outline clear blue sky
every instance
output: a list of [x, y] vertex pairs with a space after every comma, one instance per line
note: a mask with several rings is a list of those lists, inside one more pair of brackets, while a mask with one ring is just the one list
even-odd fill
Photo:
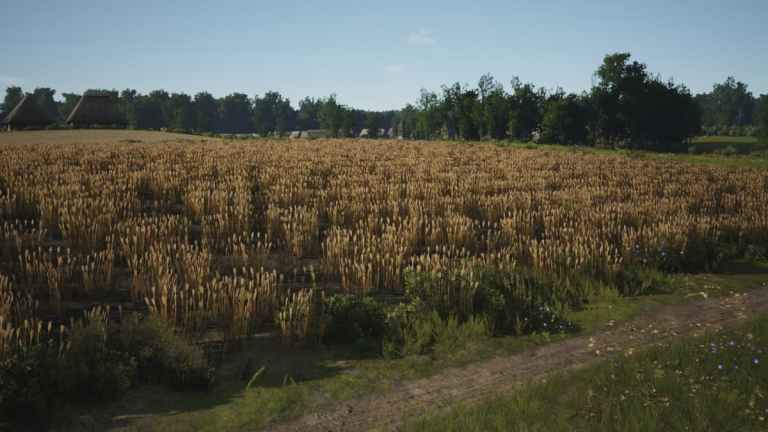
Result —
[[732, 75], [749, 85], [754, 94], [768, 93], [768, 0], [675, 0], [609, 1], [587, 0], [399, 1], [237, 1], [123, 0], [119, 1], [45, 0], [15, 1], [3, 0], [0, 6], [0, 87], [15, 83], [30, 92], [35, 86], [50, 86], [60, 92], [80, 92], [89, 88], [135, 88], [143, 93], [158, 88], [192, 94], [206, 89], [218, 97], [238, 90], [251, 96], [276, 89], [296, 103], [304, 96], [325, 96], [336, 92], [341, 103], [368, 109], [394, 109], [416, 100], [421, 88], [437, 90], [441, 84], [458, 81], [475, 85], [480, 75], [488, 71], [505, 84], [514, 76], [548, 88], [559, 86], [572, 92], [590, 88], [593, 73], [607, 52], [628, 51], [664, 78], [673, 77], [698, 92], [710, 89], [713, 83]]

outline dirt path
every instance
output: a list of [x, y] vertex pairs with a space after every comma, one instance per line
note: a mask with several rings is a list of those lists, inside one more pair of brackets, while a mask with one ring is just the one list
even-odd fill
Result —
[[768, 288], [717, 299], [699, 300], [679, 305], [665, 306], [634, 320], [616, 325], [594, 335], [574, 338], [508, 357], [497, 358], [463, 368], [448, 369], [432, 377], [406, 383], [390, 392], [341, 403], [328, 410], [309, 414], [289, 422], [270, 426], [267, 431], [309, 431], [318, 432], [333, 431], [396, 430], [403, 421], [431, 410], [444, 408], [456, 403], [471, 403], [502, 393], [527, 382], [542, 378], [550, 372], [585, 367], [605, 358], [648, 346], [678, 336], [701, 334], [706, 331], [733, 327], [747, 318], [768, 312]]

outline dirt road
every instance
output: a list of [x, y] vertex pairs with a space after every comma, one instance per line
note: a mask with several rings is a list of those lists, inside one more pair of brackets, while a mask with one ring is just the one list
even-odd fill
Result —
[[497, 358], [463, 368], [450, 369], [428, 378], [406, 383], [390, 392], [341, 403], [330, 409], [306, 415], [283, 424], [273, 425], [266, 430], [285, 432], [304, 431], [322, 432], [334, 431], [396, 430], [405, 420], [428, 411], [447, 407], [456, 403], [471, 403], [509, 391], [517, 386], [544, 377], [551, 372], [584, 367], [611, 356], [628, 354], [635, 350], [679, 336], [688, 336], [735, 326], [748, 318], [768, 312], [768, 289], [764, 288], [724, 298], [699, 300], [672, 306], [664, 306], [634, 320], [609, 327], [596, 334], [550, 344], [534, 350], [502, 358]]

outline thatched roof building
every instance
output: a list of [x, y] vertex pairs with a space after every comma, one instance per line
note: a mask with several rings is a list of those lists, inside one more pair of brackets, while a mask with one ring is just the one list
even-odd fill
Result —
[[115, 126], [124, 127], [128, 124], [125, 118], [119, 111], [116, 99], [107, 94], [90, 93], [86, 92], [80, 99], [75, 107], [67, 118], [66, 123], [72, 126], [78, 127], [103, 126]]
[[32, 127], [43, 127], [53, 123], [54, 119], [39, 106], [32, 95], [27, 94], [21, 100], [0, 123], [10, 129], [16, 129]]

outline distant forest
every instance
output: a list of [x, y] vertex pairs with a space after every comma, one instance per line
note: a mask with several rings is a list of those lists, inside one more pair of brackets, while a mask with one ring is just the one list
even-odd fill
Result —
[[[253, 98], [243, 93], [233, 93], [217, 99], [206, 91], [191, 95], [156, 90], [144, 95], [134, 90], [91, 90], [111, 94], [131, 128], [226, 133], [255, 133], [263, 136], [284, 135], [294, 130], [325, 129], [329, 135], [336, 137], [356, 137], [364, 128], [373, 139], [383, 130], [408, 139], [513, 140], [563, 144], [604, 145], [663, 151], [682, 150], [691, 137], [701, 134], [751, 136], [768, 134], [768, 95], [754, 96], [747, 85], [730, 77], [722, 83], [715, 84], [710, 92], [693, 96], [684, 85], [664, 80], [649, 71], [645, 64], [632, 60], [629, 53], [608, 54], [595, 73], [596, 83], [590, 90], [579, 94], [568, 93], [560, 89], [549, 90], [513, 78], [507, 88], [489, 74], [483, 75], [475, 87], [459, 83], [444, 86], [438, 91], [422, 90], [417, 102], [397, 111], [374, 112], [357, 109], [339, 103], [334, 95], [322, 98], [303, 98], [295, 108], [281, 93], [271, 91]], [[63, 121], [76, 104], [81, 95], [62, 92], [62, 101], [55, 101], [56, 90], [49, 88], [36, 88], [32, 93], [37, 103], [54, 117]], [[8, 87], [0, 112], [8, 113], [25, 95], [20, 87]]]

